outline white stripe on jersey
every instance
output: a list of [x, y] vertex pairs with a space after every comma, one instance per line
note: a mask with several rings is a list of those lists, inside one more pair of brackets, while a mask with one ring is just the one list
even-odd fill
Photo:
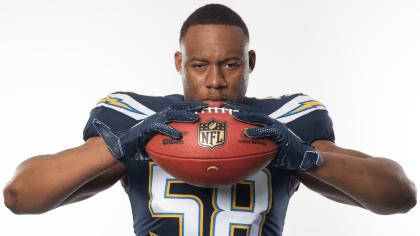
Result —
[[[315, 101], [310, 97], [306, 95], [302, 95], [293, 99], [285, 104], [280, 108], [274, 112], [269, 115], [272, 118], [276, 119], [281, 122], [285, 124], [305, 115], [313, 111], [318, 110], [326, 110], [326, 107], [324, 106], [320, 103], [315, 105], [305, 104], [305, 102], [317, 103], [319, 103]], [[301, 109], [301, 111], [298, 110]]]
[[133, 118], [137, 120], [141, 120], [146, 118], [151, 115], [155, 114], [156, 112], [150, 109], [138, 102], [128, 95], [124, 94], [116, 94], [110, 93], [106, 98], [108, 97], [121, 99], [121, 101], [135, 109], [144, 114], [139, 114], [125, 109], [120, 107], [104, 103], [99, 103], [95, 106], [97, 107], [102, 106], [110, 108], [122, 113]]

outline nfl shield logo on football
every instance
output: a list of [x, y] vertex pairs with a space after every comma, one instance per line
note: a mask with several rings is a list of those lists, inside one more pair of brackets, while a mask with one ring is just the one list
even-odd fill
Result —
[[212, 151], [216, 148], [225, 145], [226, 141], [226, 135], [227, 123], [226, 121], [222, 122], [216, 121], [213, 117], [210, 121], [206, 122], [199, 122], [198, 127], [198, 142], [199, 146], [203, 147], [208, 148]]

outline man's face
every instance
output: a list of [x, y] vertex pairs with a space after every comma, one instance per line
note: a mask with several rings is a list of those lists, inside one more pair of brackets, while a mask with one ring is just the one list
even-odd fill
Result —
[[175, 61], [177, 70], [181, 72], [183, 81], [184, 97], [185, 101], [203, 102], [208, 104], [212, 107], [221, 107], [224, 101], [229, 101], [242, 103], [247, 89], [249, 74], [255, 66], [255, 51], [248, 52], [248, 43], [241, 28], [236, 26], [214, 25], [197, 25], [189, 28], [181, 45], [181, 52], [175, 52]]

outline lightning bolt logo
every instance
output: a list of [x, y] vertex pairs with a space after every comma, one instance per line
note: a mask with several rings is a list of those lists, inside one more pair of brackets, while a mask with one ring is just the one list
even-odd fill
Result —
[[315, 108], [319, 106], [324, 106], [323, 104], [319, 102], [314, 100], [309, 100], [311, 101], [307, 101], [299, 103], [300, 105], [294, 109], [279, 117], [277, 118], [281, 118], [293, 115], [297, 113], [299, 113], [309, 109]]
[[125, 109], [126, 110], [136, 113], [140, 114], [144, 114], [143, 113], [135, 109], [129, 105], [121, 101], [123, 100], [118, 98], [107, 97], [99, 101], [98, 104], [101, 103], [102, 103], [114, 106]]

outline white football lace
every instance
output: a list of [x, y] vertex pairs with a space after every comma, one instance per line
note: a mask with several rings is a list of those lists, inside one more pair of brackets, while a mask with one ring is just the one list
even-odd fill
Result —
[[[223, 107], [224, 108], [211, 107], [207, 107], [209, 108], [204, 108], [201, 112], [201, 113], [205, 113], [206, 110], [209, 113], [211, 113], [213, 109], [215, 113], [218, 113], [220, 110], [222, 113], [229, 112], [229, 114], [232, 114], [232, 112], [240, 112], [237, 110], [227, 109]], [[196, 111], [195, 114], [198, 114]]]

